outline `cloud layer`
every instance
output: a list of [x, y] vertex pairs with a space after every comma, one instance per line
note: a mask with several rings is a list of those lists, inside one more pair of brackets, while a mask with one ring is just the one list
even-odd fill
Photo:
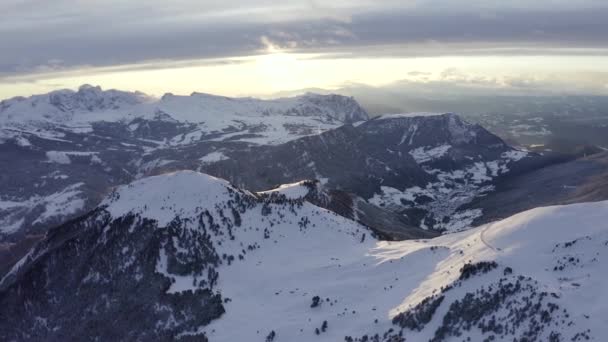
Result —
[[298, 52], [322, 52], [345, 56], [349, 58], [381, 56], [418, 56], [508, 54], [603, 54], [608, 47], [608, 9], [603, 1], [579, 1], [539, 0], [530, 5], [528, 1], [457, 1], [435, 0], [389, 1], [335, 1], [329, 6], [319, 1], [251, 1], [243, 0], [226, 2], [185, 0], [172, 1], [170, 8], [161, 0], [96, 2], [81, 0], [36, 1], [32, 0], [4, 0], [0, 5], [0, 75], [7, 76], [88, 66], [114, 66], [158, 60], [173, 61], [255, 55], [282, 48]]

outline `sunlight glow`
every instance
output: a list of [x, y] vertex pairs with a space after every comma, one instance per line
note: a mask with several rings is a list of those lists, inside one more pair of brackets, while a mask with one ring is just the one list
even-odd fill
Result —
[[254, 56], [209, 60], [175, 61], [160, 61], [114, 67], [51, 71], [15, 77], [0, 77], [0, 98], [46, 92], [60, 88], [75, 88], [84, 83], [100, 85], [104, 88], [114, 88], [126, 90], [138, 90], [158, 97], [168, 91], [177, 94], [189, 94], [195, 91], [231, 96], [270, 96], [278, 92], [293, 91], [311, 88], [320, 88], [332, 90], [351, 84], [362, 84], [378, 87], [402, 80], [422, 83], [436, 81], [467, 82], [473, 85], [485, 86], [489, 84], [496, 86], [506, 85], [514, 78], [524, 78], [528, 80], [569, 83], [576, 81], [580, 86], [593, 92], [607, 93], [608, 60], [603, 56], [461, 56], [405, 58], [376, 57], [362, 58], [337, 57], [333, 55], [288, 53], [274, 48], [271, 53]]

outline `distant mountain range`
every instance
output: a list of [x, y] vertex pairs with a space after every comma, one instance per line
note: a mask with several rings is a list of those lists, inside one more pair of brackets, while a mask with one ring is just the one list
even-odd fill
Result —
[[[246, 98], [236, 99], [200, 94], [183, 97], [168, 94], [157, 100], [140, 93], [132, 93], [113, 90], [103, 91], [98, 87], [83, 86], [77, 91], [58, 91], [43, 95], [5, 100], [0, 103], [0, 144], [3, 175], [0, 180], [3, 191], [0, 200], [0, 234], [5, 236], [19, 233], [23, 227], [34, 230], [63, 222], [65, 218], [79, 215], [95, 205], [113, 186], [133, 180], [175, 162], [209, 163], [225, 158], [216, 146], [226, 146], [230, 149], [244, 149], [257, 145], [275, 145], [304, 136], [315, 134], [355, 121], [366, 120], [368, 116], [353, 99], [335, 95], [309, 95], [268, 101]], [[197, 156], [181, 154], [181, 150], [195, 146], [200, 149]]]
[[[0, 103], [0, 157], [2, 166], [0, 180], [0, 239], [6, 243], [0, 254], [5, 271], [46, 229], [83, 214], [94, 208], [113, 187], [147, 176], [175, 170], [196, 170], [224, 178], [244, 188], [260, 191], [282, 184], [309, 179], [320, 180], [325, 195], [315, 203], [368, 225], [387, 238], [396, 239], [434, 236], [436, 232], [461, 230], [482, 219], [484, 208], [466, 206], [471, 202], [492, 192], [497, 184], [514, 175], [525, 173], [556, 161], [557, 157], [516, 150], [478, 125], [470, 124], [455, 114], [419, 113], [381, 116], [371, 120], [354, 99], [337, 95], [309, 95], [265, 101], [251, 98], [229, 98], [196, 93], [189, 96], [166, 95], [156, 99], [141, 93], [102, 89], [86, 85], [76, 91], [64, 90], [36, 96], [6, 100]], [[539, 204], [533, 201], [524, 210]]]

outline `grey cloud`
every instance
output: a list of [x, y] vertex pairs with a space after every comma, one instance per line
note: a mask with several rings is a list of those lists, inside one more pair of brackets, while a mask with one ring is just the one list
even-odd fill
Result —
[[[453, 1], [439, 0], [413, 1], [338, 1], [330, 7], [319, 1], [286, 1], [277, 6], [271, 1], [238, 1], [229, 5], [211, 1], [175, 1], [170, 8], [158, 0], [125, 2], [113, 0], [102, 3], [68, 0], [44, 1], [24, 1], [6, 0], [0, 6], [0, 76], [90, 66], [110, 66], [140, 63], [152, 60], [182, 60], [242, 56], [263, 53], [268, 44], [300, 52], [322, 52], [350, 58], [388, 55], [395, 56], [419, 56], [504, 54], [607, 54], [608, 10], [600, 1], [578, 1], [544, 0], [527, 7], [523, 1], [506, 2], [478, 1], [467, 2], [467, 6], [456, 6]], [[576, 48], [592, 48], [596, 50], [576, 50]]]
[[[416, 111], [425, 109], [411, 107], [412, 103], [420, 99], [426, 99], [431, 102], [475, 97], [510, 96], [574, 96], [579, 95], [602, 96], [608, 95], [608, 72], [590, 72], [568, 73], [544, 77], [521, 75], [498, 77], [472, 75], [458, 69], [450, 68], [440, 73], [444, 76], [437, 79], [423, 81], [408, 79], [404, 79], [380, 86], [372, 86], [365, 84], [348, 82], [333, 90], [316, 89], [303, 89], [275, 94], [285, 96], [304, 93], [310, 91], [321, 93], [337, 93], [352, 96], [367, 103], [373, 103], [375, 107], [382, 108], [379, 112]], [[451, 110], [447, 108], [442, 110]]]

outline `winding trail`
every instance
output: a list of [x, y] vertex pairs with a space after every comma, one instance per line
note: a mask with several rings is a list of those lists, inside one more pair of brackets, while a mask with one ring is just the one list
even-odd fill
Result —
[[491, 249], [496, 252], [500, 252], [501, 250], [502, 249], [498, 248], [495, 247], [487, 241], [485, 237], [485, 233], [489, 230], [494, 226], [496, 222], [495, 222], [488, 224], [480, 233], [480, 239], [483, 244], [487, 247]]

